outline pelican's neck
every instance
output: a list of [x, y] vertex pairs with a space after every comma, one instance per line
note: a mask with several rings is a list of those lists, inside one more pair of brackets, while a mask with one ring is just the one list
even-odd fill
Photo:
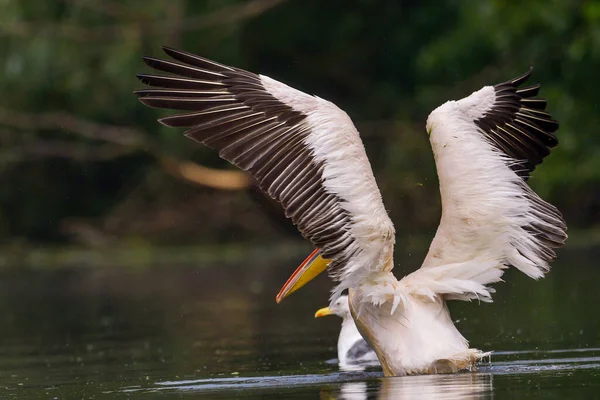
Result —
[[[437, 295], [434, 299], [413, 295], [389, 273], [390, 276], [375, 283], [365, 283], [355, 290], [349, 289], [349, 303], [352, 316], [360, 333], [375, 350], [386, 376], [395, 376], [415, 373], [432, 372], [440, 360], [453, 360], [457, 354], [461, 354], [468, 350], [468, 343], [454, 326], [445, 301]], [[390, 294], [390, 287], [395, 287], [395, 294]], [[387, 296], [389, 301], [381, 301], [383, 296]], [[394, 302], [400, 300], [398, 306], [394, 308]]]

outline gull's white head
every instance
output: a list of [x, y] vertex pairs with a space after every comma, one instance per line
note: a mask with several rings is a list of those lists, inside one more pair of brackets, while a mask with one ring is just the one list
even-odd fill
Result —
[[336, 315], [344, 320], [352, 318], [350, 311], [347, 294], [343, 294], [328, 307], [320, 308], [315, 314], [315, 318], [318, 318], [330, 315]]
[[322, 308], [315, 313], [315, 318], [331, 315], [336, 315], [342, 318], [342, 322], [337, 345], [337, 349], [339, 365], [342, 370], [355, 371], [364, 370], [365, 367], [379, 365], [377, 355], [371, 346], [367, 343], [358, 330], [351, 314], [348, 297], [348, 293], [343, 293], [328, 307]]

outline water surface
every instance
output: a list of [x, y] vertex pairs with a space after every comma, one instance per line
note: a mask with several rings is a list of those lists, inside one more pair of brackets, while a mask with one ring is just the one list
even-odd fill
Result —
[[[535, 282], [511, 270], [505, 276], [506, 283], [498, 285], [494, 304], [456, 303], [451, 305], [453, 318], [474, 347], [495, 351], [490, 364], [484, 363], [478, 372], [453, 375], [383, 378], [380, 369], [343, 373], [333, 361], [340, 320], [335, 317], [314, 320], [314, 310], [326, 305], [330, 282], [324, 277], [278, 305], [273, 301], [278, 289], [303, 256], [297, 252], [262, 263], [261, 251], [252, 251], [237, 261], [166, 264], [156, 263], [144, 267], [72, 265], [52, 268], [14, 266], [0, 270], [0, 386], [3, 398], [182, 398], [305, 398], [309, 399], [424, 398], [517, 398], [539, 396], [546, 398], [590, 398], [596, 394], [600, 385], [600, 322], [598, 307], [600, 273], [596, 265], [600, 249], [563, 251], [547, 279]], [[414, 259], [401, 260], [398, 272], [418, 262]]]

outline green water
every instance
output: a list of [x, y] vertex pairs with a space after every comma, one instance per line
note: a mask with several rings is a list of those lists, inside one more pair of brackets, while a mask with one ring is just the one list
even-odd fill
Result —
[[[324, 276], [279, 305], [274, 302], [275, 293], [302, 257], [295, 253], [261, 264], [261, 252], [251, 252], [237, 261], [220, 264], [157, 264], [144, 267], [71, 265], [53, 269], [16, 266], [0, 269], [0, 398], [70, 399], [125, 398], [305, 398], [309, 399], [424, 398], [593, 398], [600, 387], [600, 326], [598, 249], [562, 252], [549, 277], [536, 283], [512, 271], [505, 275], [506, 283], [498, 285], [494, 304], [457, 303], [450, 306], [458, 326], [474, 347], [496, 351], [489, 364], [483, 364], [478, 372], [454, 375], [383, 378], [379, 369], [346, 373], [338, 370], [335, 349], [340, 320], [335, 317], [314, 320], [314, 311], [326, 304], [330, 283]], [[400, 269], [417, 263], [417, 256], [400, 261]]]

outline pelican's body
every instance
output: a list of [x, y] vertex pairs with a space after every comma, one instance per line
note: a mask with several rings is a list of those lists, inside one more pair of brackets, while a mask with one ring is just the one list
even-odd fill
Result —
[[354, 369], [354, 367], [370, 366], [379, 364], [377, 355], [371, 346], [367, 343], [358, 330], [350, 311], [347, 294], [342, 294], [331, 306], [320, 309], [315, 313], [315, 317], [317, 318], [333, 314], [339, 316], [342, 320], [337, 346], [338, 361], [341, 369]]
[[271, 78], [224, 65], [188, 53], [164, 48], [176, 62], [145, 57], [149, 66], [172, 75], [140, 75], [141, 80], [154, 88], [139, 91], [140, 100], [146, 105], [187, 111], [159, 120], [167, 126], [189, 128], [186, 135], [219, 151], [219, 155], [252, 174], [263, 190], [278, 201], [301, 232], [317, 249], [294, 273], [277, 297], [278, 301], [304, 284], [325, 268], [339, 284], [332, 295], [332, 302], [336, 301], [342, 291], [348, 289], [351, 314], [361, 334], [375, 350], [386, 375], [453, 372], [472, 368], [485, 353], [469, 347], [467, 341], [454, 326], [446, 304], [447, 300], [471, 300], [492, 301], [490, 284], [500, 281], [504, 269], [513, 266], [534, 279], [542, 277], [555, 257], [554, 249], [563, 245], [566, 238], [566, 226], [559, 211], [532, 191], [526, 183], [528, 176], [558, 142], [554, 134], [559, 125], [545, 112], [546, 100], [535, 98], [540, 86], [519, 88], [531, 72], [495, 86], [487, 86], [461, 100], [447, 102], [432, 112], [426, 122], [439, 177], [442, 211], [439, 227], [421, 268], [399, 280], [392, 274], [395, 229], [386, 212], [359, 134], [347, 114], [328, 101], [301, 92]]
[[[413, 374], [447, 373], [473, 369], [477, 361], [487, 354], [475, 349], [470, 349], [467, 341], [456, 328], [452, 321], [445, 301], [439, 295], [432, 299], [425, 299], [411, 293], [398, 281], [398, 293], [406, 292], [402, 305], [392, 313], [393, 302], [387, 302], [379, 306], [360, 301], [361, 297], [351, 289], [350, 293], [352, 314], [361, 333], [375, 347], [380, 362], [386, 376], [393, 376]], [[396, 279], [391, 277], [390, 283]]]

